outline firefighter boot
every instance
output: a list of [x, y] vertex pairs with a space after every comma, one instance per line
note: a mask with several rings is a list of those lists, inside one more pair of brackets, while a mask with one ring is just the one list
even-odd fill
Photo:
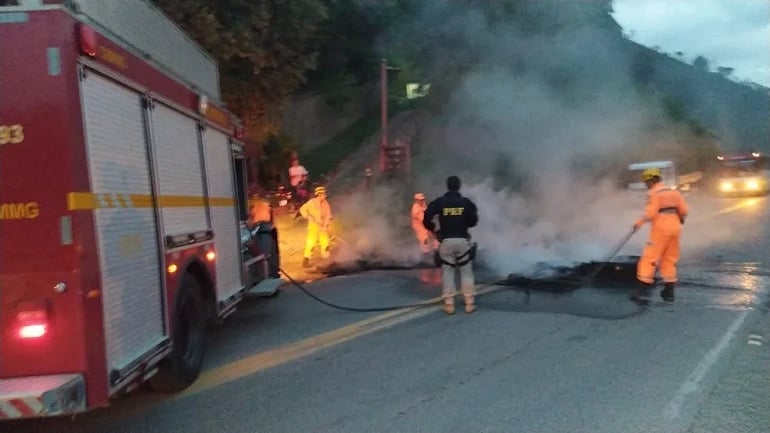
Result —
[[451, 315], [455, 314], [455, 309], [454, 304], [446, 303], [445, 303], [442, 309], [447, 315]]
[[667, 302], [673, 302], [675, 298], [674, 293], [674, 283], [665, 283], [664, 289], [660, 292], [660, 295], [663, 300]]
[[629, 297], [633, 300], [643, 300], [650, 297], [652, 292], [653, 284], [644, 283], [640, 283], [636, 289], [632, 293]]

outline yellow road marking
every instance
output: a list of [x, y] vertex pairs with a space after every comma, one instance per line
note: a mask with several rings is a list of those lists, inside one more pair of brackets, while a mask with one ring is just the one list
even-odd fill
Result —
[[749, 199], [744, 199], [740, 202], [734, 205], [729, 206], [712, 213], [704, 215], [698, 218], [694, 218], [692, 222], [688, 220], [688, 223], [696, 223], [708, 220], [712, 218], [730, 213], [755, 206], [763, 200], [762, 198], [747, 198]]
[[[204, 372], [192, 386], [174, 398], [180, 398], [201, 392], [306, 356], [326, 348], [332, 347], [361, 336], [421, 317], [438, 311], [434, 308], [426, 307], [414, 307], [400, 310], [392, 311], [295, 342], [248, 356], [244, 358]], [[477, 295], [489, 293], [500, 289], [500, 286], [481, 286], [477, 291]], [[436, 297], [426, 302], [439, 303], [442, 297]]]
[[[205, 391], [307, 356], [324, 349], [332, 347], [359, 337], [403, 323], [436, 312], [436, 309], [427, 307], [414, 307], [400, 310], [392, 311], [301, 340], [251, 355], [236, 361], [203, 372], [195, 383], [184, 392], [176, 395], [173, 400], [182, 398]], [[737, 204], [701, 218], [705, 219], [739, 210], [754, 205], [756, 201], [750, 201]], [[477, 291], [478, 296], [500, 290], [501, 286], [482, 286]], [[429, 303], [437, 303], [441, 301], [441, 296], [425, 301]]]

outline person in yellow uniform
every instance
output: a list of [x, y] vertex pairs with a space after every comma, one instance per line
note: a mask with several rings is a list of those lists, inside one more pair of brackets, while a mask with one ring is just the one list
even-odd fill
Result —
[[305, 248], [303, 258], [303, 267], [309, 267], [311, 254], [316, 244], [320, 244], [320, 253], [322, 258], [329, 258], [329, 230], [332, 216], [330, 205], [328, 201], [325, 187], [319, 186], [314, 189], [315, 196], [300, 207], [300, 215], [308, 221]]

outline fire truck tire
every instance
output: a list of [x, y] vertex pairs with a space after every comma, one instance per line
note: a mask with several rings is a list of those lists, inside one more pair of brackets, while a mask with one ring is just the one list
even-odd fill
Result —
[[174, 349], [159, 365], [159, 372], [149, 380], [149, 385], [153, 390], [161, 392], [176, 392], [186, 389], [196, 380], [200, 373], [205, 350], [206, 330], [206, 310], [199, 283], [194, 277], [188, 274], [184, 278], [177, 296], [172, 325], [172, 337]]

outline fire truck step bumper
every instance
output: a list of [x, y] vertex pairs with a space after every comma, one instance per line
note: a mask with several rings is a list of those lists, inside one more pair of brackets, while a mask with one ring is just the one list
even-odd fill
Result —
[[269, 296], [276, 293], [279, 288], [284, 282], [281, 278], [269, 278], [261, 281], [250, 289], [248, 293], [252, 295], [263, 296]]
[[10, 419], [42, 417], [78, 413], [86, 410], [86, 401], [85, 380], [81, 374], [63, 374], [59, 375], [40, 376], [5, 379], [0, 379], [0, 419]]

